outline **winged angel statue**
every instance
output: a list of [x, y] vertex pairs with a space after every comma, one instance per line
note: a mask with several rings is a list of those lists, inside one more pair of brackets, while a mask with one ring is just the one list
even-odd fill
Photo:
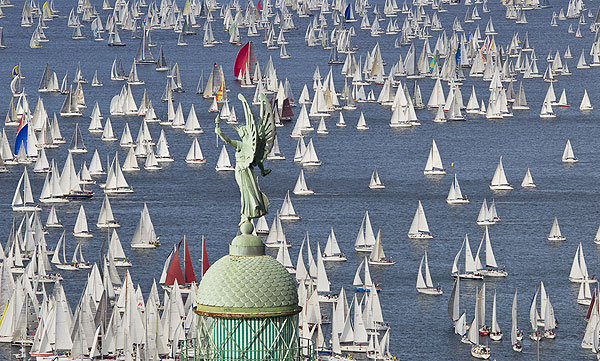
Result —
[[264, 168], [263, 163], [273, 146], [276, 132], [272, 109], [265, 96], [261, 98], [259, 125], [257, 125], [250, 107], [243, 95], [238, 94], [238, 99], [242, 102], [246, 123], [235, 128], [241, 140], [233, 140], [223, 134], [219, 124], [220, 120], [218, 115], [215, 121], [215, 132], [219, 138], [236, 150], [235, 156], [236, 160], [235, 173], [235, 178], [241, 192], [241, 218], [240, 225], [254, 218], [258, 218], [266, 214], [269, 203], [267, 196], [260, 190], [254, 170], [255, 165], [259, 168], [263, 177], [269, 174], [270, 170]]

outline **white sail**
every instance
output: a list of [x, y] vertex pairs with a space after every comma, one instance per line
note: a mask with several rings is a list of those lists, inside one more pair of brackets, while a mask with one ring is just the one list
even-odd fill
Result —
[[570, 139], [568, 139], [563, 152], [562, 159], [563, 163], [573, 163], [578, 161], [579, 160], [575, 157], [571, 144]]
[[555, 217], [553, 222], [552, 227], [548, 236], [548, 240], [565, 240], [565, 236], [562, 236], [558, 222], [557, 217]]
[[513, 189], [511, 185], [508, 182], [505, 174], [504, 169], [502, 162], [502, 156], [500, 156], [499, 162], [494, 174], [490, 185], [490, 189], [495, 190], [509, 190]]
[[432, 238], [421, 202], [419, 200], [418, 206], [416, 211], [408, 233], [408, 238]]
[[91, 233], [88, 231], [88, 227], [86, 214], [83, 205], [81, 205], [79, 211], [76, 222], [73, 232], [76, 237], [91, 237]]
[[429, 153], [426, 165], [425, 164], [424, 174], [435, 175], [441, 175], [445, 174], [445, 170], [443, 166], [439, 152], [435, 140], [432, 140], [432, 146]]
[[522, 187], [525, 188], [535, 188], [536, 186], [536, 184], [534, 182], [529, 168], [528, 168], [526, 173], [521, 184]]
[[235, 169], [231, 164], [227, 150], [225, 146], [226, 145], [223, 145], [217, 162], [216, 169], [218, 171], [234, 171]]

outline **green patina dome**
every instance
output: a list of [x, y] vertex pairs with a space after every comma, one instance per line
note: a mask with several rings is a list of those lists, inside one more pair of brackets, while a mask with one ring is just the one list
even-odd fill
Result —
[[297, 287], [295, 282], [285, 267], [272, 257], [264, 254], [264, 245], [259, 238], [251, 235], [243, 234], [235, 238], [230, 246], [230, 254], [223, 257], [212, 265], [202, 279], [198, 288], [196, 312], [203, 315], [222, 317], [267, 317], [298, 313], [300, 309], [298, 305]]

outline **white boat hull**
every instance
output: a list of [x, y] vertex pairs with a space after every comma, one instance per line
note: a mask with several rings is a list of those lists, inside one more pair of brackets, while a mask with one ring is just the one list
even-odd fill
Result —
[[104, 189], [104, 193], [106, 194], [113, 195], [126, 194], [133, 193], [133, 189], [129, 188], [125, 188], [127, 189], [108, 189], [110, 190]]
[[471, 351], [471, 355], [476, 358], [481, 359], [489, 359], [490, 355], [489, 349], [487, 347], [480, 345], [475, 345], [477, 346], [472, 346]]
[[40, 199], [40, 202], [44, 204], [50, 204], [67, 203], [69, 199], [54, 197], [50, 198], [48, 198]]
[[[457, 276], [461, 278], [462, 279], [481, 280], [485, 277], [479, 273], [464, 273]], [[453, 273], [453, 277], [455, 277], [458, 275], [454, 274]]]
[[16, 212], [30, 212], [41, 211], [41, 207], [39, 206], [12, 206], [12, 210]]
[[433, 238], [432, 234], [428, 233], [418, 232], [420, 233], [410, 233], [408, 234], [408, 238], [413, 239], [431, 239]]
[[397, 262], [390, 260], [382, 260], [378, 261], [374, 260], [370, 260], [367, 262], [371, 265], [388, 266], [394, 265]]
[[562, 236], [549, 236], [547, 239], [550, 241], [565, 241], [566, 239], [566, 237]]
[[450, 205], [458, 205], [467, 204], [471, 202], [467, 199], [446, 199], [446, 202]]
[[502, 270], [488, 270], [484, 272], [484, 273], [486, 277], [507, 277], [508, 275], [508, 273], [506, 271]]
[[507, 184], [503, 185], [489, 185], [489, 188], [494, 191], [506, 191], [515, 189], [511, 186], [512, 185]]
[[132, 265], [131, 261], [127, 260], [115, 260], [114, 263], [116, 267], [131, 267]]
[[64, 270], [78, 270], [78, 268], [76, 266], [68, 264], [55, 264], [55, 266], [57, 269]]
[[103, 224], [98, 223], [96, 224], [97, 228], [104, 229], [108, 228], [111, 229], [116, 228], [120, 228], [120, 226], [119, 222], [113, 221], [114, 222], [102, 223]]
[[323, 164], [319, 161], [317, 162], [307, 162], [301, 163], [302, 166], [307, 167], [313, 167], [320, 166]]
[[77, 238], [90, 238], [94, 236], [89, 232], [73, 232], [73, 236]]
[[323, 256], [323, 261], [338, 262], [342, 262], [347, 261], [347, 259], [346, 257], [342, 255], [343, 256]]
[[501, 341], [503, 336], [504, 335], [500, 332], [498, 333], [490, 333], [489, 336], [491, 340], [496, 341]]
[[151, 249], [156, 248], [156, 245], [152, 244], [144, 243], [140, 244], [131, 244], [131, 248], [142, 249]]
[[202, 164], [206, 163], [206, 160], [204, 159], [187, 159], [185, 160], [187, 164]]
[[424, 170], [424, 175], [445, 175], [446, 173], [446, 171], [444, 170]]
[[296, 195], [313, 195], [314, 193], [314, 191], [310, 190], [306, 190], [302, 191], [294, 191], [292, 192]]
[[366, 353], [368, 350], [368, 345], [364, 344], [366, 345], [341, 345], [341, 351], [344, 352], [345, 352]]
[[418, 293], [430, 295], [442, 295], [443, 293], [444, 292], [440, 289], [442, 288], [417, 288]]

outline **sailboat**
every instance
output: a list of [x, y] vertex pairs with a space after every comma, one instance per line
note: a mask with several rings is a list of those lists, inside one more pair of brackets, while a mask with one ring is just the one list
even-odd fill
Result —
[[[78, 270], [76, 264], [71, 264], [67, 262], [66, 257], [66, 252], [65, 248], [66, 246], [65, 231], [63, 231], [55, 248], [51, 262], [55, 267], [61, 270]], [[61, 252], [62, 254], [62, 260], [61, 257]]]
[[579, 161], [575, 156], [571, 145], [570, 139], [568, 139], [563, 152], [562, 158], [562, 162], [565, 163], [575, 163]]
[[[455, 278], [453, 287], [448, 303], [448, 315], [452, 322], [455, 328], [455, 332], [462, 336], [466, 333], [467, 328], [466, 321], [466, 316], [464, 312], [460, 317], [460, 278]], [[464, 330], [459, 330], [462, 325], [460, 324], [464, 324]]]
[[269, 229], [267, 221], [265, 216], [264, 215], [259, 218], [255, 227], [255, 232], [258, 234], [269, 234]]
[[475, 315], [468, 332], [468, 338], [471, 344], [471, 355], [476, 358], [481, 359], [489, 359], [490, 355], [490, 350], [487, 346], [480, 344], [480, 336], [479, 325], [481, 324], [481, 320], [479, 320], [480, 306], [479, 301], [479, 297], [477, 297], [476, 300], [475, 312], [474, 313]]
[[41, 210], [41, 206], [35, 204], [33, 196], [30, 182], [27, 170], [27, 168], [24, 168], [24, 171], [20, 178], [15, 191], [12, 201], [12, 210], [20, 212], [33, 212]]
[[45, 226], [48, 228], [61, 228], [63, 227], [59, 220], [57, 215], [55, 206], [52, 206], [49, 213]]
[[314, 148], [313, 141], [311, 138], [300, 160], [300, 164], [304, 167], [306, 167], [321, 166], [322, 162], [319, 159]]
[[98, 80], [98, 75], [97, 70], [96, 70], [93, 77], [91, 84], [92, 87], [99, 87], [103, 86], [103, 83]]
[[279, 213], [280, 215], [280, 219], [283, 220], [299, 220], [300, 216], [296, 213], [292, 203], [291, 201], [290, 194], [289, 190], [288, 190], [285, 197], [281, 208]]
[[226, 148], [223, 144], [217, 163], [215, 170], [220, 171], [233, 171], [236, 169], [232, 165], [230, 161], [228, 153]]
[[293, 192], [296, 195], [313, 195], [314, 191], [313, 190], [308, 188], [305, 179], [303, 169], [300, 169], [300, 173], [298, 178], [294, 189]]
[[540, 118], [555, 118], [557, 114], [553, 111], [551, 103], [549, 100], [544, 100], [540, 113]]
[[494, 174], [491, 182], [489, 188], [494, 191], [499, 191], [512, 190], [513, 188], [508, 182], [505, 174], [504, 169], [502, 162], [502, 156], [500, 156], [499, 162]]
[[83, 141], [83, 139], [80, 128], [79, 129], [78, 123], [76, 123], [74, 133], [69, 146], [69, 152], [74, 154], [87, 153], [87, 150]]
[[[269, 160], [285, 160], [285, 155], [282, 154], [279, 147], [277, 135], [275, 137], [271, 151], [268, 155], [267, 158]], [[299, 141], [303, 141], [300, 138]]]
[[194, 137], [194, 139], [185, 159], [186, 163], [189, 164], [202, 164], [206, 163], [206, 159], [204, 157], [198, 141], [197, 137]]
[[[426, 249], [424, 255], [420, 262], [417, 278], [416, 284], [416, 288], [419, 293], [433, 295], [440, 295], [443, 293], [441, 288], [439, 285], [435, 286], [433, 284], [430, 273], [429, 268], [427, 254]], [[423, 265], [425, 266], [425, 279], [422, 273]]]
[[504, 277], [508, 276], [508, 272], [503, 269], [498, 267], [493, 250], [491, 245], [491, 241], [489, 235], [488, 227], [485, 225], [485, 230], [476, 258], [478, 261], [479, 253], [480, 248], [481, 250], [481, 245], [485, 242], [485, 260], [486, 268], [481, 267], [480, 272], [486, 276], [491, 277]]
[[566, 236], [565, 238], [561, 233], [557, 218], [555, 216], [552, 226], [551, 230], [547, 238], [548, 238], [549, 241], [562, 241], [566, 240]]
[[577, 298], [577, 303], [581, 305], [588, 306], [590, 306], [592, 302], [592, 295], [590, 287], [590, 281], [589, 283], [586, 277], [580, 284], [579, 290]]
[[468, 204], [469, 202], [467, 196], [462, 193], [460, 186], [458, 182], [456, 174], [455, 173], [454, 178], [454, 179], [451, 185], [448, 195], [446, 199], [446, 202], [451, 205]]
[[430, 231], [421, 202], [419, 199], [417, 209], [409, 230], [408, 234], [408, 238], [415, 239], [429, 239], [434, 238]]
[[326, 125], [324, 117], [321, 117], [317, 130], [317, 134], [322, 135], [327, 135], [329, 132]]
[[276, 260], [284, 266], [288, 272], [292, 274], [296, 273], [296, 269], [294, 267], [289, 254], [289, 250], [285, 243], [280, 243], [279, 245], [278, 252], [276, 258]]
[[83, 256], [81, 245], [81, 242], [78, 242], [78, 243], [74, 251], [74, 253], [71, 262], [78, 269], [91, 269], [92, 265], [86, 262]]
[[518, 329], [517, 318], [517, 290], [515, 290], [512, 306], [511, 313], [512, 322], [511, 329], [511, 344], [514, 352], [522, 352], [522, 346], [520, 342], [523, 337], [523, 332]]
[[151, 220], [149, 212], [146, 203], [144, 203], [144, 207], [141, 212], [139, 221], [135, 232], [131, 242], [131, 248], [154, 248], [160, 245], [159, 238], [155, 233], [153, 224]]
[[444, 175], [446, 172], [443, 167], [441, 159], [435, 140], [432, 140], [432, 144], [424, 171], [424, 175]]
[[110, 240], [108, 248], [110, 256], [116, 267], [128, 267], [132, 266], [131, 261], [127, 258], [125, 254], [119, 237], [115, 229], [113, 229]]
[[[541, 338], [541, 334], [538, 329], [538, 322], [540, 318], [537, 309], [537, 300], [539, 291], [537, 288], [535, 293], [530, 306], [529, 319], [530, 317], [530, 323], [532, 330], [530, 333], [530, 339], [534, 341], [539, 341]], [[542, 298], [546, 297], [545, 291], [543, 288], [543, 283], [541, 283], [542, 291], [543, 293]], [[545, 299], [541, 304], [545, 304]], [[543, 319], [542, 322], [543, 325]]]
[[370, 189], [383, 189], [386, 187], [385, 186], [381, 181], [378, 174], [377, 169], [375, 168], [372, 174], [369, 186]]
[[338, 121], [336, 122], [336, 126], [339, 127], [346, 127], [346, 125], [342, 112], [340, 112], [339, 115]]
[[494, 341], [499, 341], [501, 340], [503, 335], [498, 324], [496, 313], [497, 315], [496, 308], [496, 291], [495, 289], [494, 294], [492, 310], [492, 322], [491, 331], [489, 335], [490, 339]]
[[571, 270], [569, 276], [569, 281], [574, 282], [584, 282], [593, 283], [597, 281], [589, 276], [587, 266], [585, 260], [581, 242], [580, 242], [577, 249], [572, 263]]
[[358, 252], [371, 252], [376, 242], [375, 236], [372, 227], [368, 211], [366, 211], [361, 224], [357, 237], [355, 241], [355, 250]]
[[593, 110], [593, 106], [592, 106], [586, 89], [585, 88], [584, 93], [579, 109], [582, 111], [589, 111]]
[[287, 242], [285, 234], [281, 222], [279, 211], [277, 211], [271, 227], [269, 231], [268, 230], [268, 235], [265, 241], [265, 246], [271, 248], [278, 248], [280, 244], [284, 244], [287, 247], [291, 247], [291, 243]]
[[528, 168], [526, 173], [521, 184], [522, 187], [525, 188], [535, 188], [536, 186], [536, 184], [534, 182], [529, 168]]
[[479, 212], [477, 220], [477, 224], [481, 226], [495, 224], [499, 219], [496, 214], [494, 216], [495, 210], [495, 205], [493, 210], [491, 205], [489, 209], [487, 206], [487, 202], [485, 198], [483, 199], [482, 205]]
[[334, 262], [346, 261], [347, 259], [341, 251], [339, 246], [334, 232], [333, 227], [331, 227], [331, 230], [327, 240], [323, 254], [323, 261], [336, 261]]
[[600, 225], [597, 231], [593, 241], [594, 241], [595, 244], [600, 244]]
[[91, 238], [93, 234], [89, 232], [88, 227], [86, 214], [82, 204], [80, 207], [73, 233], [74, 236], [80, 238]]
[[114, 217], [108, 196], [105, 194], [96, 226], [99, 228], [119, 228], [120, 226], [119, 222], [116, 221]]
[[[453, 277], [461, 278], [466, 279], [483, 279], [483, 274], [477, 270], [477, 265], [473, 257], [471, 249], [469, 243], [468, 236], [466, 234], [460, 249], [455, 256], [453, 264], [451, 273]], [[458, 261], [464, 248], [465, 254], [465, 263], [464, 272], [460, 273], [458, 266]]]
[[367, 124], [363, 113], [361, 112], [356, 128], [358, 130], [368, 130], [369, 128]]
[[377, 235], [375, 244], [369, 256], [368, 262], [373, 265], [394, 265], [395, 261], [385, 255], [382, 244], [381, 237], [381, 228], [380, 228]]
[[[353, 284], [356, 288], [356, 291], [361, 292], [370, 292], [371, 288], [375, 287], [378, 292], [382, 290], [374, 284], [370, 274], [369, 263], [366, 255], [363, 260], [358, 267], [356, 271], [354, 279]], [[364, 267], [364, 283], [362, 278], [361, 280], [360, 274]]]

